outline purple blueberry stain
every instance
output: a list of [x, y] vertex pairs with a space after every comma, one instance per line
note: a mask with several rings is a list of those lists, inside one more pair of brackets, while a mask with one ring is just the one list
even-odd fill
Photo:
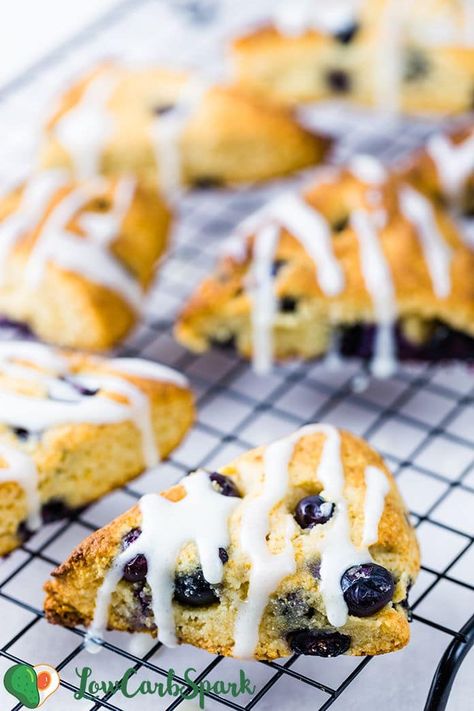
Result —
[[278, 597], [272, 601], [272, 607], [275, 614], [279, 617], [283, 618], [287, 629], [293, 627], [297, 626], [302, 624], [304, 620], [309, 620], [314, 616], [315, 610], [313, 606], [299, 590], [295, 590], [290, 592], [283, 596]]
[[221, 561], [224, 565], [228, 562], [229, 558], [229, 557], [228, 553], [226, 549], [222, 547], [219, 547], [218, 551], [219, 557]]

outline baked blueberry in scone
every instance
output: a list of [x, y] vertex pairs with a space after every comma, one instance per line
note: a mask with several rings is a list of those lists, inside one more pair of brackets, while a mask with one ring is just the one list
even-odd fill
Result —
[[63, 346], [99, 350], [110, 347], [126, 336], [140, 316], [146, 292], [153, 279], [159, 259], [167, 246], [171, 212], [155, 190], [127, 175], [112, 179], [98, 178], [77, 182], [71, 180], [65, 171], [52, 170], [35, 173], [22, 185], [0, 200], [0, 312], [9, 318], [26, 323], [41, 339]]
[[165, 492], [144, 496], [137, 506], [86, 539], [56, 571], [46, 586], [46, 616], [50, 622], [67, 626], [88, 625], [88, 642], [102, 638], [105, 628], [150, 633], [169, 646], [185, 642], [218, 654], [243, 658], [274, 659], [294, 652], [322, 656], [381, 654], [402, 648], [409, 640], [406, 600], [408, 587], [416, 578], [420, 564], [417, 542], [395, 483], [382, 458], [363, 440], [328, 425], [308, 425], [284, 439], [248, 452], [213, 474], [199, 469]]
[[220, 342], [233, 344], [243, 356], [252, 358], [257, 372], [268, 372], [273, 359], [327, 357], [333, 368], [340, 362], [339, 355], [354, 356], [368, 360], [373, 375], [386, 378], [396, 370], [398, 360], [474, 360], [474, 254], [463, 241], [460, 229], [443, 210], [418, 191], [389, 174], [380, 163], [367, 156], [357, 156], [346, 168], [323, 170], [306, 192], [282, 195], [240, 224], [214, 274], [200, 284], [179, 317], [174, 331], [179, 341], [198, 353]]
[[275, 97], [288, 104], [331, 98], [346, 98], [355, 103], [376, 106], [384, 110], [401, 110], [409, 112], [463, 112], [471, 110], [474, 87], [474, 41], [469, 2], [462, 0], [416, 0], [333, 0], [327, 3], [311, 0], [275, 3], [275, 10], [269, 22], [236, 39], [231, 46], [231, 56], [236, 83], [261, 95]]
[[111, 175], [128, 171], [160, 185], [166, 193], [172, 194], [182, 185], [220, 185], [262, 180], [289, 173], [320, 162], [329, 144], [328, 140], [305, 130], [288, 110], [239, 89], [209, 82], [203, 77], [161, 68], [133, 69], [108, 64], [100, 66], [70, 88], [63, 96], [56, 111], [47, 125], [41, 153], [42, 164], [47, 167], [66, 167], [82, 177], [97, 173]]
[[403, 165], [401, 171], [402, 176], [418, 190], [422, 191], [438, 203], [452, 207], [465, 216], [474, 216], [474, 123], [471, 121], [459, 128], [450, 132], [433, 134], [427, 141], [425, 147], [413, 154]]
[[16, 547], [44, 521], [50, 521], [82, 507], [115, 488], [123, 485], [166, 456], [179, 444], [193, 421], [193, 398], [185, 378], [177, 372], [153, 362], [134, 358], [103, 359], [83, 354], [59, 351], [37, 343], [16, 341], [0, 342], [0, 555], [4, 555]]

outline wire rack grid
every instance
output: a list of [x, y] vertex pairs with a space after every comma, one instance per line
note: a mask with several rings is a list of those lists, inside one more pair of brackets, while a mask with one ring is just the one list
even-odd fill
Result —
[[[197, 357], [186, 352], [171, 338], [172, 321], [188, 292], [212, 267], [219, 244], [240, 219], [282, 189], [281, 182], [266, 186], [229, 191], [198, 191], [183, 197], [173, 246], [151, 296], [144, 321], [121, 352], [157, 359], [188, 374], [198, 398], [199, 420], [186, 441], [158, 471], [150, 472], [68, 520], [47, 526], [0, 565], [0, 675], [14, 662], [49, 662], [61, 673], [61, 688], [48, 702], [50, 711], [76, 709], [128, 711], [185, 707], [183, 699], [144, 697], [126, 700], [117, 693], [107, 692], [74, 700], [79, 685], [75, 668], [92, 665], [96, 679], [120, 678], [127, 668], [135, 667], [137, 679], [164, 680], [172, 667], [181, 684], [186, 667], [195, 667], [198, 680], [232, 679], [242, 667], [256, 687], [255, 694], [236, 698], [207, 693], [206, 709], [230, 708], [286, 711], [298, 704], [308, 709], [354, 711], [381, 703], [389, 711], [443, 711], [455, 674], [472, 643], [474, 631], [474, 545], [474, 458], [472, 374], [460, 367], [406, 367], [388, 382], [372, 382], [364, 392], [353, 392], [352, 381], [363, 370], [353, 362], [338, 373], [326, 373], [322, 364], [295, 363], [275, 370], [269, 377], [257, 378], [243, 362], [226, 350]], [[344, 657], [328, 660], [294, 656], [281, 662], [245, 663], [214, 657], [187, 646], [171, 651], [152, 641], [146, 653], [131, 649], [123, 635], [110, 633], [100, 655], [92, 658], [83, 650], [83, 630], [65, 630], [47, 625], [42, 610], [42, 584], [52, 570], [83, 537], [129, 507], [141, 494], [169, 486], [193, 467], [217, 467], [247, 449], [285, 434], [306, 422], [321, 420], [331, 422], [366, 437], [386, 458], [411, 509], [421, 542], [424, 565], [412, 595], [413, 618], [412, 641], [405, 651], [374, 660]], [[216, 5], [180, 1], [170, 5], [154, 0], [127, 0], [0, 91], [0, 124], [9, 141], [2, 149], [0, 179], [5, 186], [27, 172], [36, 139], [35, 127], [51, 97], [75, 73], [105, 54], [117, 54], [130, 58], [151, 58], [173, 60], [176, 31], [181, 32], [180, 61], [206, 66], [216, 60], [226, 37], [253, 17], [251, 3], [240, 3], [238, 11], [229, 0]], [[334, 160], [342, 160], [356, 151], [369, 151], [390, 162], [423, 141], [434, 125], [424, 121], [390, 122], [324, 107], [312, 116], [316, 123], [329, 126], [340, 137]], [[463, 677], [448, 711], [468, 711], [474, 688], [471, 679]], [[0, 689], [0, 708], [15, 711], [23, 707]], [[262, 2], [257, 10], [262, 13], [269, 4]], [[285, 181], [286, 188], [300, 179]]]

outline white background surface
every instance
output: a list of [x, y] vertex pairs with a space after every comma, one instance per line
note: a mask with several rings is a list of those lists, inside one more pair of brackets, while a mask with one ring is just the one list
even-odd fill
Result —
[[[417, 373], [407, 372], [382, 385], [374, 383], [364, 395], [335, 399], [331, 408], [327, 407], [328, 398], [339, 389], [338, 376], [328, 377], [319, 366], [309, 367], [306, 380], [281, 389], [282, 380], [279, 373], [258, 382], [241, 364], [227, 355], [213, 354], [188, 361], [187, 371], [203, 401], [196, 430], [161, 472], [161, 484], [172, 483], [186, 466], [220, 464], [245, 447], [238, 441], [224, 445], [214, 454], [223, 432], [239, 429], [241, 441], [256, 445], [292, 430], [292, 417], [306, 419], [323, 410], [325, 419], [363, 434], [373, 424], [381, 410], [401, 398], [403, 415], [427, 426], [438, 426], [452, 410], [456, 394], [472, 391], [472, 373], [457, 369], [441, 370], [430, 377], [426, 387], [403, 399]], [[150, 2], [117, 29], [113, 28], [76, 52], [0, 107], [0, 125], [4, 141], [0, 176], [7, 180], [13, 171], [23, 172], [30, 154], [32, 140], [49, 99], [68, 78], [104, 52], [132, 53], [140, 49], [180, 61], [193, 42], [183, 39], [176, 54], [176, 27], [168, 33], [168, 44], [157, 42], [156, 31], [164, 26], [154, 3]], [[117, 0], [20, 0], [0, 3], [0, 86], [110, 7], [118, 4]], [[419, 622], [413, 624], [413, 641], [405, 651], [371, 662], [333, 707], [335, 711], [371, 711], [379, 706], [386, 711], [420, 711], [433, 670], [449, 638]], [[160, 288], [152, 298], [149, 315], [172, 316], [182, 298], [183, 284], [194, 284], [212, 264], [217, 245], [211, 241], [211, 223], [215, 216], [243, 213], [237, 197], [213, 195], [188, 199], [178, 241], [189, 250], [206, 237], [196, 261], [174, 255], [163, 270]], [[471, 452], [446, 441], [442, 434], [416, 456], [414, 466], [399, 470], [399, 486], [415, 514], [423, 515], [465, 467]], [[436, 521], [455, 525], [472, 537], [472, 505], [455, 491], [433, 512], [434, 524], [426, 520], [419, 529], [425, 564], [434, 571], [443, 571], [468, 540], [436, 526]], [[12, 653], [34, 662], [58, 663], [82, 641], [74, 634], [39, 621], [12, 647]], [[423, 429], [390, 415], [371, 433], [371, 442], [385, 454], [395, 469], [398, 459], [411, 458], [423, 436]], [[458, 586], [441, 583], [420, 606], [419, 613], [443, 624], [461, 625], [473, 608], [472, 597]], [[255, 711], [290, 711], [296, 706], [313, 710], [327, 698], [319, 691], [283, 677], [257, 707]], [[37, 557], [7, 584], [5, 592], [40, 609], [42, 601], [41, 587], [52, 566]], [[356, 663], [353, 659], [325, 660], [299, 659], [295, 669], [335, 686]], [[448, 711], [471, 711], [474, 707], [473, 654], [458, 675]], [[33, 615], [3, 598], [0, 602], [0, 644], [34, 619]], [[130, 497], [118, 491], [88, 510], [86, 520], [101, 526], [130, 505]], [[202, 651], [183, 648], [177, 651], [158, 650], [156, 664], [204, 668], [212, 658]], [[184, 354], [165, 332], [147, 344], [145, 354], [178, 366]], [[45, 549], [51, 559], [61, 560], [87, 531], [76, 523]], [[93, 660], [102, 677], [120, 674], [125, 661], [110, 651]], [[465, 409], [459, 416], [453, 416], [446, 428], [472, 439], [472, 410]], [[63, 689], [44, 707], [53, 711], [72, 711], [92, 705], [73, 703]], [[472, 581], [473, 546], [451, 572], [460, 580]], [[277, 406], [254, 416], [248, 397], [262, 399], [274, 391]], [[29, 556], [19, 550], [0, 567], [0, 582]], [[365, 130], [370, 141], [379, 128], [373, 118], [369, 128], [348, 123], [347, 134], [356, 129], [362, 144]], [[194, 52], [204, 61], [214, 46], [202, 32]], [[246, 670], [256, 683], [268, 679], [268, 668], [248, 663]], [[63, 672], [62, 677], [74, 681], [74, 665], [91, 661], [83, 651]], [[134, 487], [140, 494], [156, 487], [156, 478], [146, 474]], [[29, 542], [31, 550], [39, 547], [54, 530], [50, 526]], [[416, 588], [415, 598], [433, 581], [434, 576], [424, 571]], [[226, 392], [212, 392], [217, 380], [232, 372]], [[235, 669], [236, 663], [225, 661], [217, 669], [218, 678]], [[423, 475], [423, 468], [438, 471], [439, 482]], [[0, 689], [0, 709], [10, 709], [9, 701]], [[123, 708], [145, 710], [144, 701]], [[8, 665], [0, 657], [0, 673]], [[471, 428], [462, 420], [468, 413]], [[474, 484], [473, 470], [466, 480]], [[38, 659], [40, 648], [48, 658]], [[212, 703], [209, 709], [225, 708]], [[155, 702], [149, 708], [162, 708]], [[200, 260], [207, 250], [207, 261]]]
[[111, 7], [117, 4], [118, 0], [1, 0], [0, 5], [0, 84], [5, 83], [42, 56], [48, 51], [71, 36], [75, 32]]

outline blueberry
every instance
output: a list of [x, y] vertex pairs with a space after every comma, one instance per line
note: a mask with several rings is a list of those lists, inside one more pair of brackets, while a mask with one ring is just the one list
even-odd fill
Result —
[[211, 338], [209, 342], [211, 346], [216, 347], [222, 349], [234, 349], [236, 344], [235, 334], [230, 334], [229, 336], [222, 338], [217, 338], [215, 337]]
[[272, 264], [271, 271], [272, 276], [276, 276], [282, 268], [286, 265], [287, 261], [284, 259], [275, 259]]
[[341, 579], [341, 587], [350, 614], [359, 617], [366, 617], [374, 614], [380, 610], [392, 599], [394, 591], [394, 580], [392, 574], [385, 568], [374, 563], [367, 563], [349, 568], [343, 575]]
[[29, 433], [30, 434], [28, 430], [22, 427], [12, 427], [12, 430], [15, 435], [18, 439], [22, 441], [26, 441], [29, 437]]
[[111, 209], [112, 205], [111, 201], [107, 198], [103, 197], [99, 197], [94, 201], [92, 206], [95, 211], [104, 212], [105, 212]]
[[163, 115], [173, 110], [174, 106], [175, 105], [171, 103], [169, 104], [165, 104], [158, 106], [154, 107], [153, 112], [157, 115]]
[[122, 539], [122, 550], [124, 550], [134, 542], [141, 535], [142, 531], [140, 527], [133, 528], [124, 535]]
[[300, 591], [293, 591], [284, 596], [276, 598], [273, 602], [272, 607], [277, 615], [285, 618], [285, 621], [288, 626], [296, 626], [306, 619], [311, 619], [314, 615], [315, 611], [313, 606], [305, 598]]
[[217, 188], [222, 187], [223, 183], [221, 179], [216, 177], [210, 176], [202, 176], [193, 180], [192, 186], [193, 188], [202, 190], [213, 189]]
[[148, 569], [148, 565], [146, 557], [142, 554], [137, 554], [124, 566], [123, 573], [123, 578], [129, 582], [141, 582], [146, 580]]
[[351, 43], [354, 38], [358, 33], [360, 28], [357, 23], [352, 23], [354, 24], [349, 25], [345, 28], [334, 34], [335, 39], [342, 44], [347, 44]]
[[42, 514], [42, 519], [44, 523], [49, 523], [57, 521], [63, 518], [70, 517], [75, 511], [70, 507], [61, 499], [50, 499], [47, 503], [43, 504], [41, 512]]
[[311, 574], [316, 580], [320, 580], [321, 578], [321, 561], [318, 559], [313, 561], [308, 564], [308, 569]]
[[334, 657], [345, 653], [349, 649], [351, 642], [351, 638], [347, 635], [342, 634], [338, 632], [332, 632], [321, 630], [312, 630], [302, 629], [290, 632], [287, 636], [288, 643], [293, 652], [300, 654], [327, 657]]
[[234, 482], [228, 477], [217, 472], [213, 472], [209, 474], [210, 481], [214, 484], [217, 491], [224, 496], [235, 497], [241, 498], [241, 495], [236, 486]]
[[333, 503], [326, 502], [320, 495], [311, 495], [305, 497], [299, 501], [296, 507], [294, 515], [295, 519], [302, 529], [311, 528], [317, 524], [324, 524], [332, 517], [335, 507]]
[[211, 605], [219, 602], [219, 598], [215, 589], [204, 577], [202, 570], [199, 568], [189, 573], [180, 573], [175, 576], [175, 582], [174, 599], [181, 604], [197, 607], [201, 607]]
[[294, 297], [288, 296], [283, 296], [279, 301], [279, 311], [283, 313], [294, 313], [297, 309], [298, 301]]
[[222, 563], [225, 564], [228, 562], [229, 558], [227, 551], [225, 548], [219, 547], [218, 551], [219, 555], [219, 557]]
[[430, 70], [430, 66], [427, 58], [424, 53], [421, 52], [417, 49], [410, 49], [405, 58], [403, 80], [408, 83], [419, 81], [428, 75]]
[[333, 231], [338, 233], [343, 231], [348, 227], [349, 223], [349, 216], [345, 216], [335, 221], [332, 225], [332, 229]]
[[331, 90], [338, 94], [345, 94], [351, 91], [351, 79], [349, 75], [342, 70], [334, 69], [328, 71], [325, 76], [325, 79], [327, 84]]
[[15, 336], [19, 338], [25, 339], [33, 339], [33, 333], [28, 325], [24, 322], [13, 320], [5, 316], [0, 316], [0, 329], [11, 329], [15, 332]]
[[27, 543], [29, 539], [33, 536], [33, 532], [29, 529], [26, 521], [22, 521], [19, 525], [17, 529], [17, 537], [21, 544]]

